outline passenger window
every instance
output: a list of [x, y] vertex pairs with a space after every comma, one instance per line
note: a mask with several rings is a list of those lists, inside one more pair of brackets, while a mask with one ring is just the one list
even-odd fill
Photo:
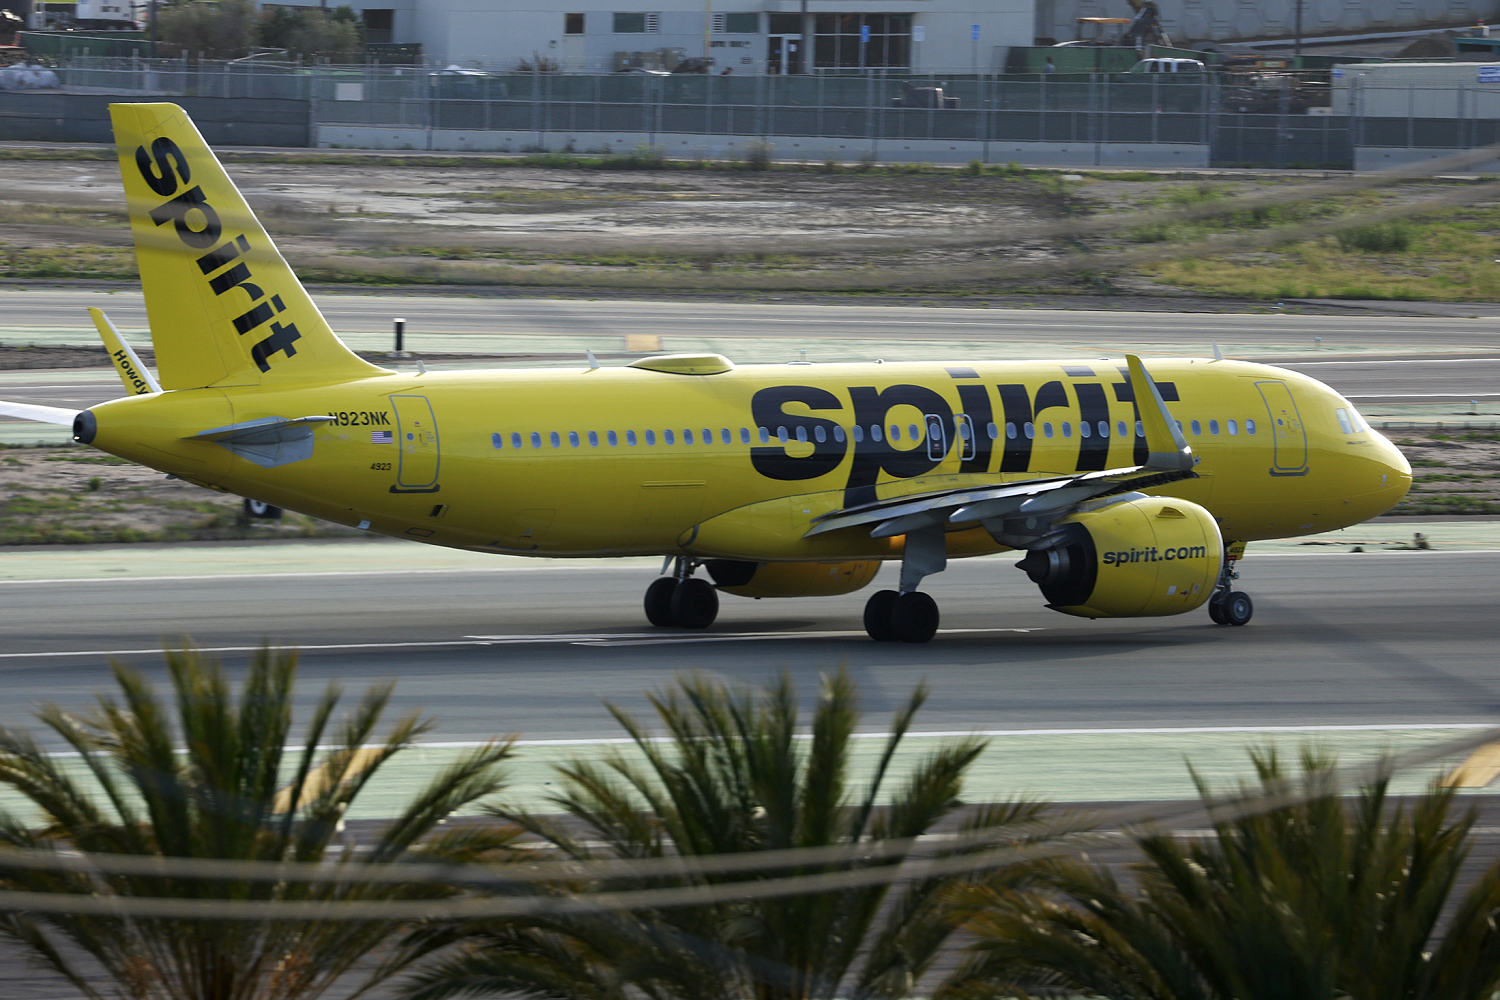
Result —
[[864, 432], [862, 426], [855, 424], [851, 429], [852, 440], [857, 444], [863, 442], [864, 438]]
[[[732, 443], [732, 437], [730, 429], [726, 428], [721, 428], [721, 437], [722, 443], [727, 445]], [[748, 433], [743, 431], [743, 428], [741, 433], [745, 433], [745, 438], [748, 442]]]
[[1117, 421], [1117, 430], [1118, 436], [1123, 437], [1129, 436], [1126, 422], [1122, 421]]
[[889, 437], [891, 441], [901, 441], [901, 430], [899, 425], [892, 424], [889, 428]]
[[1028, 439], [1034, 439], [1035, 435], [1035, 428], [1033, 423], [1029, 421], [1026, 421], [1023, 427], [1024, 436]]
[[769, 443], [770, 437], [769, 429], [764, 426], [759, 426], [758, 430], [761, 443]]
[[1219, 424], [1217, 420], [1210, 420], [1209, 425], [1209, 433], [1212, 435], [1219, 435]]
[[1135, 433], [1137, 437], [1144, 437], [1144, 430], [1142, 421], [1137, 420], [1135, 423]]
[[[683, 434], [683, 443], [687, 445], [692, 445], [694, 442], [694, 433], [692, 429], [684, 429]], [[712, 439], [705, 435], [705, 443], [709, 443]]]
[[817, 443], [824, 443], [827, 439], [827, 433], [825, 427], [820, 424], [815, 429], [814, 436]]
[[571, 446], [575, 448], [580, 447], [580, 439], [579, 434], [575, 431], [569, 431], [569, 441]]
[[1256, 434], [1256, 425], [1254, 419], [1247, 419], [1245, 422], [1245, 429], [1247, 434], [1252, 436]]
[[591, 429], [588, 433], [588, 440], [591, 447], [597, 447], [599, 443], [598, 433]]
[[665, 429], [662, 433], [662, 440], [664, 445], [673, 445], [675, 442], [674, 432], [670, 429]]
[[1049, 439], [1052, 438], [1054, 433], [1053, 426], [1050, 421], [1042, 423], [1042, 428], [1044, 436]]
[[1230, 419], [1226, 421], [1226, 429], [1229, 436], [1237, 436], [1238, 432], [1238, 422], [1234, 419]]
[[618, 438], [615, 430], [609, 430], [607, 433], [607, 439], [609, 447], [616, 447], [618, 444]]
[[656, 442], [654, 430], [648, 429], [644, 431], [644, 441], [647, 446], [654, 446]]
[[[713, 433], [711, 428], [703, 428], [701, 440], [704, 445], [713, 445]], [[728, 443], [728, 433], [726, 428], [725, 433], [725, 443]]]
[[637, 441], [636, 432], [633, 430], [627, 430], [626, 435], [626, 441], [627, 445], [633, 447], [637, 445]]
[[1110, 435], [1110, 427], [1108, 422], [1104, 420], [1097, 421], [1098, 436], [1107, 439]]
[[1064, 421], [1061, 425], [1062, 436], [1065, 438], [1071, 438], [1072, 434], [1071, 421]]
[[[986, 430], [987, 434], [990, 440], [997, 440], [999, 436], [999, 428], [995, 422], [988, 422]], [[1013, 425], [1008, 425], [1008, 428], [1013, 432]]]
[[540, 434], [537, 432], [532, 432], [530, 436], [531, 441], [531, 445], [533, 448], [540, 449], [542, 443]]
[[1194, 436], [1201, 436], [1201, 425], [1199, 420], [1195, 419], [1191, 421], [1191, 431]]
[[883, 435], [882, 428], [877, 424], [872, 424], [870, 428], [870, 434], [871, 440], [878, 443], [883, 440]]
[[833, 432], [834, 440], [839, 443], [844, 443], [846, 439], [846, 433], [843, 427], [839, 425], [835, 425]]
[[549, 440], [552, 448], [556, 449], [561, 446], [561, 442], [559, 433], [555, 431], [549, 433]]
[[511, 447], [518, 449], [522, 447], [522, 436], [518, 431], [511, 434]]
[[1017, 430], [1016, 425], [1012, 422], [1007, 422], [1006, 427], [1006, 435], [1007, 439], [1014, 440], [1017, 436]]
[[777, 440], [782, 443], [787, 443], [789, 440], [789, 435], [786, 427], [783, 425], [777, 427], [776, 432]]
[[1092, 433], [1090, 425], [1085, 421], [1080, 421], [1079, 432], [1081, 438], [1090, 438]]
[[503, 446], [503, 435], [499, 433], [492, 433], [492, 447], [496, 449], [501, 449]]
[[916, 441], [920, 441], [922, 437], [922, 434], [917, 425], [913, 424], [908, 426], [911, 440]]

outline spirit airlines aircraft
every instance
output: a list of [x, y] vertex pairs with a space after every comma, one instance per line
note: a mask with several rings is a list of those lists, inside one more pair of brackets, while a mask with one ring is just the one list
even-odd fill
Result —
[[1408, 491], [1411, 469], [1401, 454], [1328, 386], [1288, 370], [1220, 359], [1064, 362], [983, 362], [736, 366], [720, 355], [647, 357], [626, 367], [510, 371], [394, 372], [363, 362], [336, 337], [183, 110], [171, 104], [112, 105], [111, 112], [157, 362], [159, 385], [96, 309], [93, 314], [130, 394], [83, 411], [0, 403], [0, 413], [71, 424], [75, 440], [194, 482], [391, 536], [480, 551], [558, 557], [663, 554], [672, 568], [645, 590], [645, 615], [654, 625], [705, 628], [716, 618], [719, 591], [752, 598], [848, 594], [867, 585], [883, 560], [900, 560], [899, 589], [877, 591], [864, 607], [865, 628], [875, 641], [927, 642], [939, 627], [938, 607], [918, 586], [951, 558], [1025, 549], [1020, 565], [1052, 609], [1088, 618], [1179, 614], [1204, 606], [1218, 624], [1242, 625], [1251, 618], [1251, 599], [1231, 587], [1245, 542], [1313, 533], [1355, 524], [1387, 510]]

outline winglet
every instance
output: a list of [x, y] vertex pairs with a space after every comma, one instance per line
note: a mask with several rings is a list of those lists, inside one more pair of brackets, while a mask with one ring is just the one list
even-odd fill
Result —
[[123, 338], [102, 310], [91, 306], [89, 312], [114, 366], [128, 392], [135, 395], [160, 393], [161, 388], [154, 375], [143, 365], [131, 346]]
[[1145, 468], [1190, 471], [1197, 462], [1176, 423], [1171, 416], [1157, 387], [1138, 356], [1126, 355], [1131, 384], [1149, 453]]

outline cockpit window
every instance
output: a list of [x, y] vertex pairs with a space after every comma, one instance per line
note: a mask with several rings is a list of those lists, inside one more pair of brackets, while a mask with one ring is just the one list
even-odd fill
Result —
[[1346, 434], [1351, 434], [1355, 433], [1354, 427], [1351, 423], [1348, 412], [1345, 408], [1340, 407], [1336, 409], [1335, 413], [1342, 431]]

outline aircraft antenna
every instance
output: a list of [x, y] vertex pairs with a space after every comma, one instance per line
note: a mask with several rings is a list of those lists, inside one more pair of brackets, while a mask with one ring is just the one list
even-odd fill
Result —
[[589, 366], [589, 370], [597, 370], [600, 366], [592, 350], [586, 348], [586, 356]]
[[421, 375], [426, 374], [427, 370], [425, 364], [421, 359], [417, 359], [418, 374]]
[[1216, 361], [1224, 361], [1224, 357], [1216, 341], [1212, 343], [1214, 359]]

